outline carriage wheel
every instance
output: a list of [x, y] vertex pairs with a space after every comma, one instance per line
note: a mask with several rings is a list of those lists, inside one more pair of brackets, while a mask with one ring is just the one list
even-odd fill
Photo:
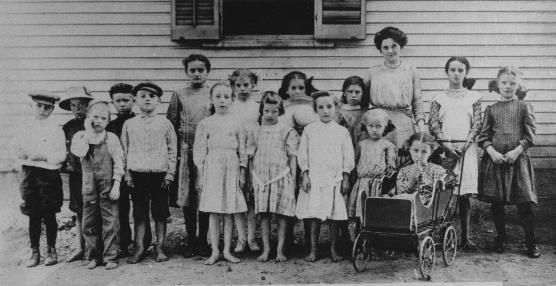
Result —
[[452, 226], [450, 226], [445, 230], [444, 235], [442, 249], [442, 253], [444, 264], [447, 266], [451, 265], [455, 259], [457, 252], [457, 237], [455, 228]]
[[362, 272], [362, 271], [366, 270], [367, 264], [371, 257], [370, 241], [364, 233], [359, 233], [354, 243], [352, 253], [352, 261], [354, 269], [358, 272]]
[[419, 255], [419, 262], [420, 272], [423, 278], [429, 281], [434, 268], [435, 258], [435, 247], [434, 242], [431, 236], [425, 236], [423, 240], [420, 242]]

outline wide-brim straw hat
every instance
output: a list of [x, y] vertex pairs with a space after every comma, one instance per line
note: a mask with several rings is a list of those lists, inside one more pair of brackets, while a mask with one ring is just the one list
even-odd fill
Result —
[[65, 110], [71, 110], [70, 107], [70, 100], [75, 99], [82, 99], [90, 101], [94, 99], [89, 92], [86, 87], [82, 86], [73, 86], [75, 87], [71, 87], [66, 90], [66, 94], [63, 100], [61, 100], [59, 104], [60, 108], [64, 109]]

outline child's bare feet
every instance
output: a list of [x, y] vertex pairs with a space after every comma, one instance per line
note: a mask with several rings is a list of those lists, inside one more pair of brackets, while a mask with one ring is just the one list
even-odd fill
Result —
[[287, 257], [285, 256], [283, 252], [277, 251], [277, 256], [276, 254], [275, 262], [283, 262], [287, 261]]
[[331, 258], [332, 262], [338, 262], [343, 260], [345, 258], [339, 255], [338, 254], [334, 248], [331, 248], [330, 253], [331, 251]]
[[224, 259], [227, 260], [232, 263], [239, 263], [240, 261], [241, 260], [231, 254], [230, 252], [224, 251], [223, 254]]
[[316, 252], [311, 251], [311, 252], [308, 256], [304, 258], [304, 261], [309, 262], [315, 262], [317, 259]]
[[105, 269], [108, 270], [114, 269], [118, 267], [118, 263], [111, 261], [109, 262], [107, 262], [105, 266]]
[[220, 254], [218, 253], [216, 254], [214, 254], [210, 256], [207, 260], [205, 260], [204, 264], [207, 265], [212, 265], [216, 263], [220, 258]]
[[98, 264], [96, 260], [92, 259], [94, 260], [90, 260], [88, 264], [85, 267], [88, 269], [92, 269], [96, 268]]
[[236, 244], [236, 248], [235, 246], [234, 252], [239, 253], [244, 252], [246, 247], [247, 243], [245, 239], [242, 240], [240, 239], [239, 238]]
[[127, 263], [130, 264], [135, 264], [141, 261], [144, 257], [145, 256], [144, 251], [143, 249], [137, 249], [133, 256], [132, 256], [127, 259]]
[[251, 251], [253, 252], [257, 252], [261, 250], [260, 246], [258, 244], [255, 239], [252, 239], [248, 241], [248, 245]]
[[161, 247], [157, 247], [156, 252], [157, 252], [156, 261], [157, 262], [162, 262], [167, 261], [169, 260], [168, 255], [167, 257]]
[[70, 255], [68, 259], [66, 259], [67, 264], [68, 263], [79, 260], [83, 260], [84, 258], [84, 251], [82, 249], [78, 249]]
[[261, 255], [257, 257], [257, 261], [260, 262], [267, 262], [269, 259], [269, 255], [270, 251], [269, 250], [265, 250]]

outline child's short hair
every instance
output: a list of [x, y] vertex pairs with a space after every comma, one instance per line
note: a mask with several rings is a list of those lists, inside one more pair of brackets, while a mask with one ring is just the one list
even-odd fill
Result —
[[374, 108], [364, 113], [361, 119], [361, 130], [367, 132], [366, 128], [366, 124], [367, 124], [369, 119], [373, 116], [377, 116], [382, 117], [383, 120], [386, 125], [382, 135], [383, 137], [394, 130], [395, 126], [389, 118], [387, 112], [381, 109], [375, 108]]
[[90, 115], [93, 111], [98, 110], [106, 111], [108, 115], [108, 119], [110, 120], [110, 113], [111, 115], [110, 105], [107, 101], [101, 100], [97, 100], [99, 101], [93, 101], [88, 107], [87, 111], [87, 115]]
[[321, 90], [312, 93], [311, 96], [313, 99], [313, 109], [315, 112], [316, 114], [317, 110], [317, 99], [323, 97], [332, 97], [334, 104], [336, 107], [337, 108], [340, 104], [339, 99], [332, 94], [331, 92], [325, 90]]
[[284, 76], [281, 83], [281, 86], [278, 91], [279, 96], [283, 99], [286, 100], [290, 97], [287, 93], [290, 84], [292, 80], [296, 79], [303, 80], [305, 84], [305, 93], [308, 97], [309, 96], [317, 90], [312, 84], [313, 77], [307, 78], [307, 75], [305, 73], [298, 71], [292, 71]]
[[449, 68], [450, 64], [455, 61], [459, 62], [465, 65], [466, 69], [466, 75], [464, 78], [463, 83], [463, 87], [468, 89], [471, 90], [474, 85], [476, 81], [475, 79], [466, 77], [471, 68], [470, 64], [467, 58], [462, 56], [453, 56], [448, 59], [445, 65], [445, 72], [447, 75]]
[[239, 79], [244, 78], [248, 78], [252, 83], [256, 85], [258, 81], [258, 77], [255, 73], [248, 69], [243, 68], [239, 68], [234, 71], [229, 77], [229, 81], [231, 86], [233, 86]]
[[382, 42], [386, 39], [390, 38], [394, 41], [399, 44], [401, 48], [405, 47], [408, 41], [408, 37], [407, 36], [404, 32], [399, 29], [395, 27], [390, 26], [384, 28], [380, 31], [375, 34], [374, 41], [375, 46], [379, 51], [381, 50]]
[[347, 98], [345, 94], [346, 90], [352, 85], [356, 85], [360, 87], [362, 91], [362, 95], [361, 99], [360, 104], [361, 109], [365, 110], [369, 107], [370, 103], [370, 96], [365, 84], [364, 79], [358, 76], [351, 76], [347, 78], [343, 81], [342, 89], [341, 102], [345, 104], [347, 103]]
[[211, 64], [208, 58], [205, 56], [201, 54], [190, 54], [190, 55], [182, 60], [182, 63], [185, 69], [187, 70], [188, 66], [189, 63], [195, 61], [199, 61], [204, 63], [205, 67], [207, 70], [207, 72], [210, 72], [211, 66]]
[[118, 83], [113, 85], [112, 85], [109, 91], [110, 97], [112, 99], [113, 99], [113, 95], [117, 93], [126, 93], [133, 94], [133, 86], [129, 84], [123, 83]]
[[259, 105], [259, 125], [261, 122], [261, 120], [265, 104], [277, 104], [278, 106], [279, 115], [284, 115], [285, 111], [282, 98], [275, 92], [270, 90], [267, 90], [262, 93], [261, 101]]
[[[230, 90], [232, 90], [228, 82], [224, 81], [220, 81], [215, 83], [211, 86], [209, 94], [210, 94], [210, 98], [211, 96], [212, 98], [214, 89], [219, 86], [224, 86], [230, 88]], [[210, 102], [209, 113], [211, 115], [213, 115], [215, 112], [215, 108], [213, 104], [211, 103]], [[232, 91], [231, 95], [233, 99], [235, 96], [233, 92]]]
[[436, 149], [438, 145], [433, 136], [427, 132], [418, 132], [416, 133], [415, 133], [406, 141], [405, 146], [409, 150], [411, 146], [415, 141], [420, 142], [426, 144], [430, 146], [432, 152]]

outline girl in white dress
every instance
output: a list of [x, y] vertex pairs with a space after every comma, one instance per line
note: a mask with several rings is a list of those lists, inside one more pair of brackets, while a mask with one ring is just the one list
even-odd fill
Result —
[[245, 150], [240, 143], [246, 138], [239, 122], [228, 112], [234, 100], [232, 90], [227, 83], [216, 83], [210, 90], [210, 100], [215, 109], [215, 114], [200, 121], [197, 127], [193, 149], [193, 160], [199, 171], [199, 182], [201, 190], [199, 211], [210, 213], [209, 229], [212, 251], [212, 255], [204, 263], [208, 265], [216, 263], [220, 258], [219, 242], [220, 234], [220, 222], [222, 215], [224, 218], [224, 243], [223, 258], [233, 263], [241, 261], [230, 253], [233, 223], [233, 214], [247, 212], [247, 207], [242, 190], [245, 184], [247, 158]]
[[334, 119], [337, 113], [338, 102], [328, 91], [320, 91], [313, 94], [314, 108], [320, 119], [306, 126], [302, 135], [298, 152], [298, 160], [302, 175], [301, 190], [298, 199], [296, 210], [296, 216], [310, 225], [310, 232], [311, 246], [310, 253], [304, 260], [312, 263], [316, 260], [318, 236], [320, 232], [321, 221], [327, 220], [330, 228], [331, 246], [331, 258], [334, 263], [343, 259], [337, 253], [336, 244], [338, 237], [338, 232], [341, 221], [347, 220], [346, 197], [349, 190], [349, 175], [355, 165], [354, 160], [354, 150], [349, 133], [346, 128], [339, 125]]
[[[481, 130], [481, 94], [470, 90], [472, 80], [466, 78], [470, 69], [470, 65], [466, 57], [452, 57], [446, 62], [445, 69], [449, 83], [449, 89], [436, 95], [433, 99], [431, 105], [429, 124], [430, 133], [438, 140], [452, 139], [457, 140], [467, 140], [467, 143], [460, 143], [454, 144], [447, 142], [441, 143], [444, 151], [443, 165], [448, 168], [453, 168], [457, 175], [462, 177], [459, 201], [459, 209], [461, 220], [461, 240], [463, 249], [476, 249], [475, 245], [469, 238], [470, 216], [470, 196], [477, 195], [478, 179], [478, 158], [476, 138]], [[460, 158], [466, 146], [464, 162]], [[459, 174], [462, 162], [464, 166], [463, 174]]]

